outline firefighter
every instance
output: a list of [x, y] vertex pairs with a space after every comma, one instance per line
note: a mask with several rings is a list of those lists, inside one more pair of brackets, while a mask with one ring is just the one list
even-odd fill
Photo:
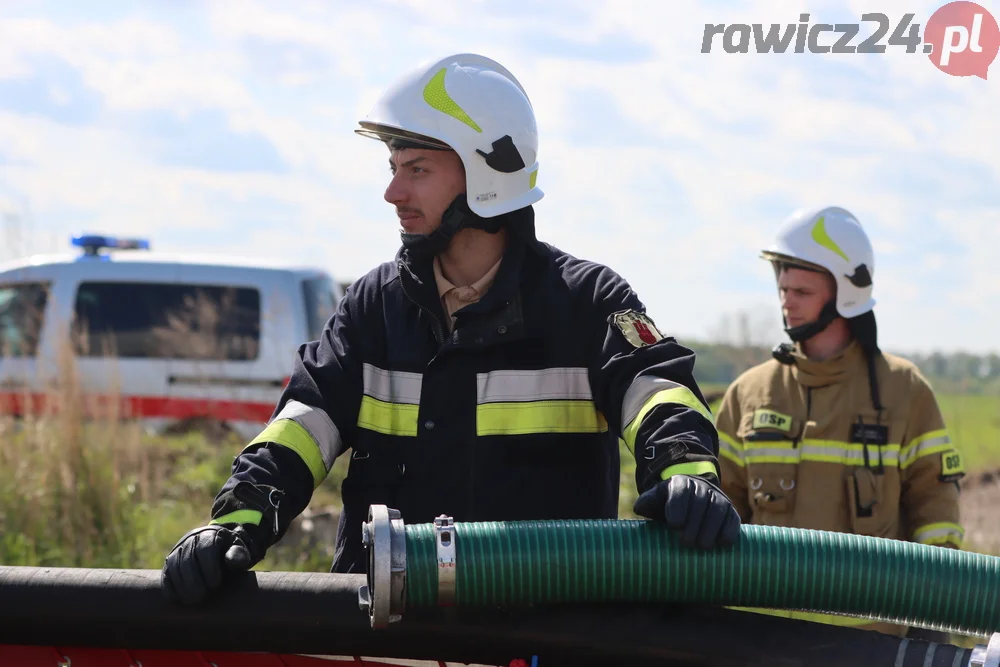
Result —
[[534, 205], [539, 199], [536, 120], [527, 95], [514, 76], [497, 62], [476, 54], [459, 54], [417, 68], [390, 85], [356, 132], [387, 144], [391, 177], [384, 196], [400, 218], [402, 246], [393, 261], [380, 265], [351, 285], [319, 339], [299, 347], [292, 375], [267, 426], [234, 460], [231, 476], [215, 498], [209, 523], [184, 535], [164, 561], [163, 590], [168, 599], [195, 604], [223, 584], [226, 574], [256, 565], [307, 504], [339, 455], [351, 451], [332, 571], [365, 572], [361, 526], [372, 503], [399, 509], [406, 523], [430, 522], [445, 512], [459, 521], [616, 518], [618, 501], [620, 438], [637, 459], [635, 512], [677, 530], [683, 544], [704, 549], [730, 546], [739, 538], [740, 518], [718, 486], [718, 439], [710, 411], [693, 377], [694, 353], [659, 331], [630, 285], [609, 267], [574, 257], [535, 238]]
[[[774, 268], [786, 332], [792, 342], [776, 346], [772, 359], [741, 374], [727, 389], [717, 412], [723, 490], [733, 501], [743, 522], [850, 533], [960, 548], [964, 533], [960, 524], [957, 481], [963, 476], [962, 457], [950, 439], [932, 389], [913, 363], [878, 349], [873, 297], [874, 257], [871, 243], [855, 216], [841, 207], [797, 211], [783, 224], [773, 245], [762, 253]], [[900, 635], [905, 633], [905, 627], [820, 614], [782, 613], [790, 616], [859, 627]]]

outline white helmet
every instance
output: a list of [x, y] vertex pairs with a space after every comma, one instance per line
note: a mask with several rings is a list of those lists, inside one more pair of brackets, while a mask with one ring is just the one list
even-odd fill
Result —
[[869, 239], [857, 219], [846, 209], [832, 206], [819, 209], [801, 209], [794, 212], [784, 223], [771, 247], [762, 252], [763, 258], [772, 261], [777, 275], [782, 264], [800, 265], [811, 269], [821, 268], [831, 272], [837, 283], [836, 310], [843, 318], [852, 318], [871, 311], [876, 303], [873, 297], [874, 253]]
[[536, 185], [538, 136], [533, 109], [524, 89], [513, 75], [497, 62], [477, 54], [456, 54], [429, 64], [425, 62], [390, 85], [355, 132], [361, 135], [388, 141], [394, 138], [438, 148], [451, 148], [458, 154], [465, 167], [468, 205], [474, 213], [484, 218], [493, 217], [534, 204], [544, 196]]

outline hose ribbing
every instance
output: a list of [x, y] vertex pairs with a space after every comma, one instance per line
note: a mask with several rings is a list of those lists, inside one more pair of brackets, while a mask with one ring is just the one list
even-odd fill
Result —
[[[456, 523], [457, 575], [456, 604], [460, 606], [513, 606], [573, 602], [667, 602], [801, 610], [846, 614], [886, 622], [930, 627], [963, 634], [984, 635], [1000, 629], [1000, 558], [921, 544], [842, 533], [768, 526], [743, 525], [739, 542], [734, 548], [703, 551], [681, 547], [676, 532], [651, 521], [605, 520]], [[407, 563], [407, 607], [425, 607], [437, 605], [437, 570], [434, 528], [429, 524], [406, 525]]]

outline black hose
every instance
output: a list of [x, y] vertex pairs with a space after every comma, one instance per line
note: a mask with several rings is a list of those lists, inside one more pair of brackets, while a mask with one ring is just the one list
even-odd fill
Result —
[[[160, 595], [159, 571], [13, 567], [0, 567], [0, 644], [175, 650], [244, 651], [375, 656], [506, 665], [517, 658], [539, 657], [539, 667], [602, 665], [708, 667], [763, 665], [826, 667], [965, 666], [970, 652], [953, 646], [903, 640], [878, 633], [714, 608], [651, 604], [558, 605], [511, 611], [436, 609], [407, 611], [402, 621], [383, 630], [370, 630], [367, 615], [358, 608], [357, 589], [366, 582], [363, 574], [251, 572], [234, 578], [226, 589], [204, 606], [190, 608], [167, 604]], [[923, 662], [930, 646], [935, 652], [930, 663]]]

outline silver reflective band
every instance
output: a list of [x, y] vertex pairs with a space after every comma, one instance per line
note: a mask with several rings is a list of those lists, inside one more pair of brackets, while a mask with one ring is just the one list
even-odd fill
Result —
[[936, 453], [930, 450], [938, 449], [943, 446], [951, 444], [951, 440], [949, 435], [945, 434], [921, 441], [916, 446], [910, 445], [904, 447], [901, 459], [902, 466], [907, 467], [917, 459], [922, 457], [925, 452]]
[[[849, 444], [841, 445], [822, 445], [810, 444], [806, 441], [801, 448], [804, 458], [832, 457], [860, 464], [864, 464], [864, 454], [863, 445], [857, 444], [853, 446]], [[883, 463], [893, 464], [898, 463], [899, 457], [898, 445], [888, 445], [880, 447], [876, 445], [868, 445], [869, 460], [875, 464], [880, 456]]]
[[550, 400], [577, 400], [592, 401], [593, 397], [587, 368], [549, 368], [538, 370], [501, 370], [477, 374], [477, 404], [502, 402], [524, 402]]
[[364, 394], [384, 402], [400, 404], [419, 405], [421, 396], [422, 380], [422, 375], [418, 373], [384, 370], [367, 363], [363, 367], [363, 388]]
[[339, 431], [330, 417], [324, 410], [310, 406], [294, 400], [289, 400], [275, 418], [274, 422], [280, 419], [289, 419], [295, 422], [307, 431], [320, 450], [326, 470], [330, 471], [336, 458], [342, 452], [343, 442]]
[[683, 385], [659, 377], [645, 376], [639, 376], [630, 386], [627, 390], [623, 400], [622, 413], [622, 424], [624, 428], [636, 418], [643, 407], [651, 397], [663, 390], [683, 387]]
[[729, 441], [728, 437], [720, 433], [719, 442], [720, 449], [725, 451], [735, 458], [740, 461], [744, 460], [743, 450], [736, 447], [733, 443]]
[[438, 568], [438, 605], [443, 606], [452, 606], [455, 602], [457, 566], [454, 521], [452, 517], [441, 515], [434, 520]]
[[925, 528], [915, 532], [913, 538], [914, 542], [924, 543], [928, 540], [949, 537], [958, 538], [960, 541], [964, 536], [964, 532], [960, 526], [954, 525], [952, 526], [935, 527], [929, 529]]

